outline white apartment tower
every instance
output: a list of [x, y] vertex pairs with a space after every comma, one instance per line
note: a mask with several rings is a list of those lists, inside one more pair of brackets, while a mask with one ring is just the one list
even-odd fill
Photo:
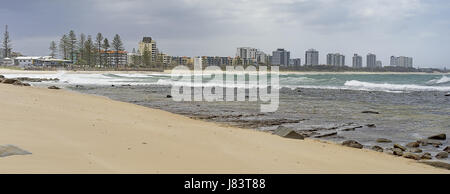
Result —
[[306, 51], [305, 56], [305, 64], [306, 66], [319, 65], [319, 52], [317, 50], [313, 49], [310, 49]]

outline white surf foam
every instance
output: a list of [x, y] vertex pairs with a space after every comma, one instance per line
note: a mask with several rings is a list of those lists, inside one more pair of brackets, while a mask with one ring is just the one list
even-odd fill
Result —
[[354, 80], [350, 80], [352, 81], [348, 81], [343, 85], [353, 88], [367, 89], [374, 90], [379, 90], [400, 91], [450, 91], [450, 87], [440, 86], [425, 86], [409, 84], [399, 84], [379, 83], [375, 83], [365, 82]]

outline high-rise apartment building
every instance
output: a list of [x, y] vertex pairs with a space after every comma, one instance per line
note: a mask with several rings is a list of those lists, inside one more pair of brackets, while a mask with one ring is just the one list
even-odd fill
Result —
[[305, 64], [306, 66], [319, 65], [319, 52], [317, 50], [313, 49], [310, 49], [305, 52]]
[[376, 60], [377, 62], [376, 56], [375, 54], [369, 53], [367, 56], [367, 62], [366, 60], [367, 66], [367, 68], [376, 68], [377, 66]]
[[289, 66], [290, 54], [290, 52], [282, 48], [278, 48], [275, 52], [274, 50], [272, 54], [272, 59], [271, 63], [272, 65]]
[[345, 66], [345, 56], [340, 54], [341, 53], [330, 53], [328, 54], [327, 55], [327, 65], [337, 66], [340, 67]]
[[408, 68], [412, 68], [413, 66], [413, 58], [411, 57], [400, 56], [400, 57], [391, 56], [390, 62], [390, 66], [394, 66]]
[[361, 58], [363, 57], [357, 54], [354, 54], [353, 59], [352, 67], [355, 68], [362, 68], [362, 62], [363, 64], [362, 60], [364, 60]]
[[154, 40], [150, 37], [143, 37], [143, 39], [140, 43], [139, 41], [139, 52], [143, 57], [146, 50], [151, 54], [151, 60], [154, 61], [156, 60], [157, 52], [156, 41]]

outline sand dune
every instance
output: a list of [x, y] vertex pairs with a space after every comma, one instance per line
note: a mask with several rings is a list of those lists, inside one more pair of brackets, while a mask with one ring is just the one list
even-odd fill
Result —
[[313, 140], [298, 140], [286, 139], [263, 132], [221, 126], [217, 124], [196, 120], [162, 111], [107, 99], [103, 97], [91, 96], [68, 91], [16, 86], [0, 84], [0, 145], [14, 145], [32, 153], [31, 155], [19, 155], [0, 158], [0, 173], [448, 173], [448, 170], [439, 169], [409, 160], [367, 150], [359, 150], [329, 143], [324, 143]]

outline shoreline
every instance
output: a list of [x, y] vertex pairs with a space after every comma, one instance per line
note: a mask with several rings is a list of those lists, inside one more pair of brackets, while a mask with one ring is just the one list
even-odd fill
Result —
[[361, 150], [312, 139], [298, 140], [287, 139], [259, 131], [225, 126], [215, 123], [198, 120], [160, 110], [112, 100], [105, 97], [89, 95], [67, 90], [50, 90], [42, 88], [16, 86], [0, 84], [1, 109], [0, 114], [5, 115], [0, 119], [3, 124], [2, 134], [9, 134], [0, 137], [0, 145], [12, 144], [31, 152], [31, 155], [19, 155], [0, 158], [0, 173], [232, 173], [402, 173], [448, 173], [450, 171], [436, 168], [410, 160], [368, 150]]

